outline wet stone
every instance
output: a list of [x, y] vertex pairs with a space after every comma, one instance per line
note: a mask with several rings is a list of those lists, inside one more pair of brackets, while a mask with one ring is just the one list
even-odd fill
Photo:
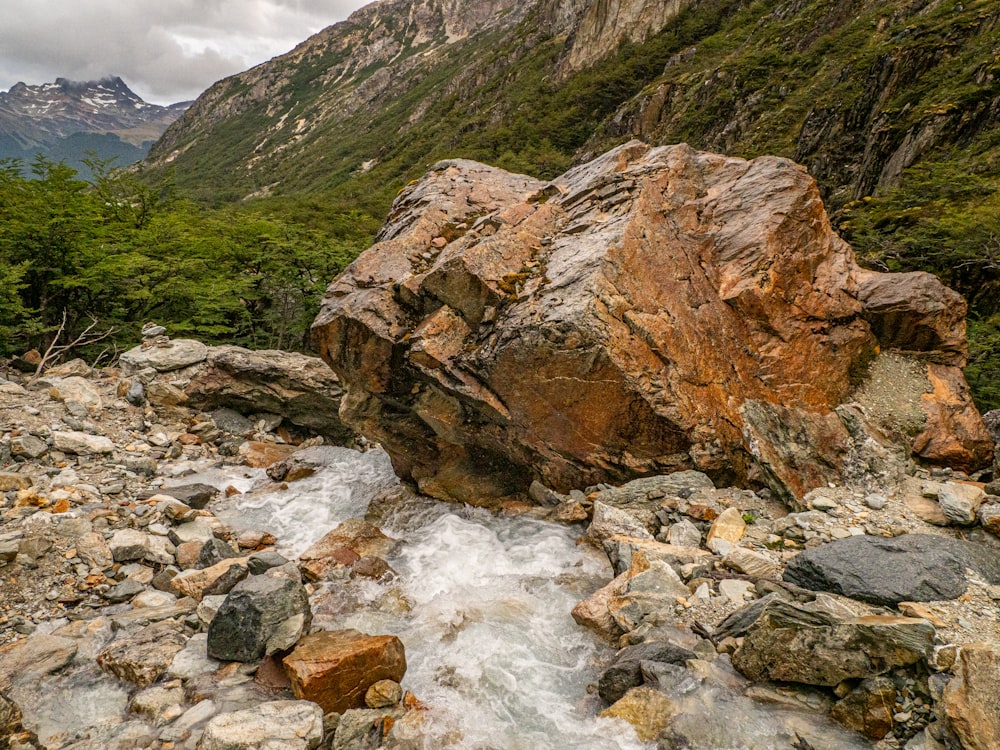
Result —
[[250, 709], [221, 714], [209, 721], [198, 744], [198, 750], [310, 750], [319, 746], [323, 736], [323, 714], [318, 706], [307, 701], [277, 701], [261, 704]]
[[132, 682], [142, 687], [152, 684], [167, 670], [177, 653], [182, 650], [187, 638], [176, 624], [168, 619], [148, 626], [132, 633], [124, 633], [102, 650], [97, 659], [98, 663], [105, 670], [124, 680]]
[[233, 588], [209, 625], [208, 634], [208, 654], [214, 658], [230, 661], [252, 661], [294, 644], [301, 632], [307, 632], [312, 618], [306, 591], [298, 581], [266, 574], [247, 578]]
[[207, 505], [219, 492], [215, 487], [202, 483], [182, 485], [166, 488], [163, 492], [168, 495], [185, 504], [191, 508], [198, 510], [204, 509]]

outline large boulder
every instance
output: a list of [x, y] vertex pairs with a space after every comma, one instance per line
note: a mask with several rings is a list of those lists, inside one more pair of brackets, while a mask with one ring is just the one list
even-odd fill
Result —
[[752, 681], [771, 680], [833, 687], [845, 680], [877, 676], [893, 669], [926, 661], [933, 651], [935, 629], [930, 623], [922, 619], [887, 616], [875, 616], [841, 619], [823, 611], [812, 611], [791, 603], [774, 600], [762, 608], [759, 616], [746, 633], [741, 644], [732, 657], [733, 665]]
[[891, 539], [868, 536], [857, 536], [831, 542], [799, 553], [788, 563], [783, 576], [786, 581], [811, 590], [830, 592], [879, 605], [895, 605], [905, 601], [928, 601], [954, 599], [964, 594], [968, 586], [966, 569], [974, 570], [993, 584], [1000, 583], [1000, 562], [992, 549], [969, 542], [930, 534], [907, 534]]
[[1000, 660], [1000, 650], [995, 643], [977, 643], [962, 647], [955, 669], [955, 679], [949, 682], [943, 697], [945, 712], [953, 729], [968, 750], [986, 750], [1000, 746]]
[[371, 636], [355, 630], [317, 631], [303, 637], [291, 653], [284, 657], [283, 664], [296, 697], [317, 703], [327, 713], [334, 711], [340, 713], [352, 708], [364, 708], [366, 691], [380, 680], [401, 681], [406, 671], [405, 648], [396, 636]]
[[203, 363], [199, 365], [184, 390], [191, 406], [206, 410], [229, 408], [242, 414], [271, 413], [279, 414], [288, 422], [329, 437], [337, 442], [349, 441], [354, 433], [343, 425], [338, 415], [342, 391], [337, 377], [322, 360], [302, 354], [273, 350], [252, 351], [241, 347], [227, 345], [208, 348]]
[[559, 491], [681, 469], [698, 469], [719, 480], [759, 480], [795, 498], [842, 475], [879, 433], [858, 432], [855, 416], [842, 413], [881, 343], [925, 359], [924, 431], [918, 438], [921, 457], [969, 469], [988, 461], [993, 448], [962, 380], [964, 320], [948, 309], [955, 295], [930, 276], [904, 279], [921, 293], [916, 301], [890, 295], [896, 275], [884, 277], [859, 269], [849, 246], [833, 233], [815, 183], [802, 167], [772, 156], [749, 161], [693, 151], [685, 145], [652, 148], [633, 141], [546, 183], [467, 161], [444, 161], [401, 193], [377, 242], [331, 285], [313, 328], [315, 345], [346, 387], [340, 415], [346, 422], [387, 449], [399, 474], [433, 496], [482, 504], [526, 494], [533, 479]]
[[277, 575], [263, 574], [245, 579], [232, 588], [208, 627], [207, 654], [218, 660], [249, 662], [292, 647], [302, 634], [308, 632], [312, 618], [307, 592], [299, 581]]

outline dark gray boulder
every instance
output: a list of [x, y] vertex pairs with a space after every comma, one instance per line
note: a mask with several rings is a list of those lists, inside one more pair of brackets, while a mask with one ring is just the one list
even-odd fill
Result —
[[995, 552], [980, 545], [936, 535], [922, 534], [909, 534], [890, 539], [868, 536], [858, 536], [836, 541], [802, 552], [790, 561], [783, 575], [784, 580], [810, 590], [831, 592], [870, 603], [891, 606], [906, 601], [928, 601], [953, 599], [962, 595], [967, 589], [966, 569], [974, 570], [992, 583], [1000, 583], [1000, 560]]
[[290, 648], [303, 632], [308, 632], [312, 617], [307, 594], [300, 582], [283, 577], [268, 575], [248, 577], [236, 585], [229, 593], [211, 622], [208, 631], [207, 652], [210, 657], [221, 660], [247, 662], [259, 659], [270, 653]]
[[165, 488], [162, 492], [184, 503], [190, 507], [198, 510], [204, 509], [207, 505], [219, 492], [217, 488], [208, 484], [198, 483]]
[[201, 569], [210, 567], [224, 560], [239, 557], [239, 554], [229, 543], [214, 537], [205, 542], [200, 551], [196, 568]]
[[249, 570], [252, 575], [259, 575], [271, 569], [280, 567], [289, 563], [289, 560], [280, 554], [272, 550], [267, 550], [251, 555], [248, 561]]
[[653, 662], [671, 664], [682, 664], [688, 660], [698, 658], [694, 652], [666, 642], [653, 641], [626, 647], [618, 652], [614, 661], [603, 673], [598, 684], [598, 691], [601, 698], [609, 704], [615, 703], [630, 689], [643, 684], [643, 663]]

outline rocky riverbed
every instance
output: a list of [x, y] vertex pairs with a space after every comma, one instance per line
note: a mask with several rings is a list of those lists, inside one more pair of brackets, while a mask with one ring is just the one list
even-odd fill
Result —
[[[499, 515], [422, 498], [397, 482], [382, 451], [329, 444], [350, 434], [339, 427], [322, 435], [279, 412], [297, 400], [334, 416], [339, 392], [334, 376], [304, 360], [277, 374], [279, 357], [163, 340], [123, 358], [123, 369], [94, 370], [74, 361], [34, 379], [7, 369], [0, 384], [3, 522], [0, 528], [0, 733], [8, 748], [455, 748], [833, 748], [993, 748], [1000, 740], [995, 688], [1000, 682], [1000, 488], [951, 470], [926, 471], [908, 463], [902, 480], [867, 487], [821, 486], [791, 509], [764, 490], [717, 488], [704, 473], [690, 471], [557, 493], [536, 482], [527, 503], [507, 502]], [[225, 374], [207, 369], [238, 360]]]

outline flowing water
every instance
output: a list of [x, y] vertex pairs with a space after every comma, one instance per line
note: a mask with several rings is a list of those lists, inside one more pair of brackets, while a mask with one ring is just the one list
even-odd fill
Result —
[[[415, 497], [398, 486], [386, 454], [376, 450], [365, 453], [330, 447], [310, 450], [316, 473], [277, 489], [261, 471], [226, 467], [189, 473], [199, 466], [178, 464], [172, 484], [202, 481], [240, 493], [213, 503], [213, 512], [235, 529], [265, 529], [277, 534], [281, 551], [293, 558], [346, 518], [366, 516], [400, 543], [388, 560], [398, 576], [384, 583], [358, 577], [319, 585], [311, 598], [315, 627], [326, 629], [354, 628], [373, 634], [396, 634], [405, 644], [408, 667], [403, 683], [428, 709], [409, 712], [394, 724], [388, 747], [400, 750], [652, 750], [656, 744], [639, 742], [631, 726], [620, 720], [600, 718], [601, 702], [590, 689], [615, 651], [573, 622], [570, 609], [610, 578], [612, 572], [604, 556], [575, 541], [581, 530], [522, 517], [500, 518], [483, 511]], [[863, 750], [871, 744], [836, 727], [820, 715], [754, 702], [741, 694], [746, 684], [722, 655], [713, 661], [693, 660], [684, 667], [661, 665], [658, 685], [671, 699], [675, 715], [659, 750], [788, 750], [792, 748]], [[80, 750], [149, 747], [156, 732], [134, 717], [121, 723], [131, 688], [98, 670], [92, 660], [113, 635], [109, 620], [83, 627], [78, 653], [80, 665], [64, 673], [15, 685], [11, 692], [47, 748]], [[222, 711], [248, 707], [262, 699], [253, 686], [237, 681], [212, 693]], [[212, 710], [201, 711], [197, 705], [182, 719], [202, 725]], [[67, 745], [64, 741], [75, 736], [89, 738]]]
[[[420, 729], [427, 747], [542, 750], [571, 747], [598, 750], [642, 749], [629, 726], [617, 720], [595, 718], [601, 703], [586, 690], [613, 651], [576, 625], [569, 613], [576, 603], [608, 580], [612, 572], [604, 556], [574, 542], [581, 531], [525, 518], [498, 518], [484, 511], [409, 496], [400, 503], [380, 506], [378, 522], [384, 532], [402, 543], [389, 561], [399, 577], [386, 585], [363, 579], [325, 584], [313, 598], [314, 625], [325, 629], [354, 628], [370, 633], [398, 635], [405, 645], [408, 665], [403, 685], [430, 707]], [[329, 449], [324, 466], [312, 476], [289, 485], [288, 490], [251, 492], [213, 510], [234, 528], [266, 528], [279, 536], [281, 552], [295, 556], [344, 519], [365, 516], [372, 498], [396, 482], [386, 455], [379, 450], [361, 454], [343, 449]], [[220, 478], [202, 474], [198, 482]]]
[[[408, 747], [474, 750], [637, 750], [656, 746], [639, 742], [626, 722], [596, 717], [602, 704], [588, 689], [614, 651], [575, 624], [569, 613], [574, 605], [612, 577], [605, 556], [575, 542], [581, 530], [521, 517], [496, 517], [484, 511], [415, 497], [384, 492], [397, 484], [387, 457], [379, 450], [363, 454], [329, 447], [317, 473], [280, 491], [256, 491], [234, 497], [229, 506], [214, 509], [232, 527], [272, 529], [287, 556], [297, 555], [345, 518], [368, 516], [401, 544], [389, 561], [399, 577], [385, 585], [361, 578], [322, 585], [313, 597], [314, 625], [328, 630], [352, 627], [369, 633], [398, 635], [405, 645], [408, 665], [403, 685], [429, 706], [414, 734], [422, 739]], [[721, 660], [697, 673], [684, 672], [667, 690], [680, 711], [674, 748], [694, 750], [787, 750], [791, 747], [862, 749], [871, 745], [815, 715], [757, 704], [738, 693], [743, 681]], [[399, 721], [392, 733], [405, 737], [407, 726]]]

